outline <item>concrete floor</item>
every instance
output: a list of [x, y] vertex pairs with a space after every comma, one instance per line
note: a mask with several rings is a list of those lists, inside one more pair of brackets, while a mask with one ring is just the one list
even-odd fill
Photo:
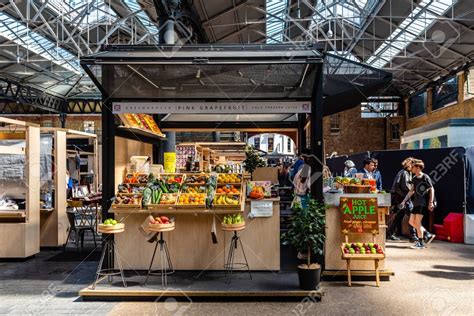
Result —
[[77, 256], [71, 259], [54, 251], [44, 251], [32, 259], [22, 262], [0, 261], [0, 314], [22, 315], [27, 314], [75, 314], [148, 315], [152, 314], [167, 315], [311, 315], [319, 314], [326, 315], [354, 314], [359, 315], [398, 315], [402, 314], [425, 315], [474, 315], [474, 246], [435, 241], [426, 250], [411, 250], [407, 242], [391, 243], [387, 246], [388, 265], [397, 274], [388, 282], [382, 282], [381, 288], [376, 288], [373, 282], [354, 282], [353, 288], [348, 288], [344, 282], [323, 282], [325, 294], [321, 303], [315, 303], [308, 299], [298, 302], [194, 302], [190, 300], [179, 302], [171, 300], [159, 303], [147, 302], [82, 302], [76, 293], [92, 281], [97, 262], [97, 254]]

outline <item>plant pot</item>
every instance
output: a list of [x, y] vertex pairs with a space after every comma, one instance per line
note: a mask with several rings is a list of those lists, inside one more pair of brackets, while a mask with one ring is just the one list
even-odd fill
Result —
[[301, 289], [309, 291], [314, 290], [319, 286], [321, 274], [321, 266], [318, 264], [311, 264], [308, 268], [308, 264], [302, 264], [298, 266], [298, 275], [300, 287]]

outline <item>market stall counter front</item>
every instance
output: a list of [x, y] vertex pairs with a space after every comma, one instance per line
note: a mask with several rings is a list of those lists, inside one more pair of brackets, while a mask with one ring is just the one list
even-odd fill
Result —
[[[220, 228], [222, 220], [225, 214], [235, 213], [236, 211], [196, 209], [175, 209], [168, 211], [153, 211], [154, 214], [173, 216], [175, 220], [175, 230], [164, 233], [164, 237], [167, 242], [173, 266], [177, 270], [223, 270], [233, 232], [224, 231]], [[259, 270], [276, 271], [280, 270], [280, 248], [279, 231], [280, 227], [279, 198], [266, 200], [273, 204], [273, 215], [269, 217], [248, 218], [251, 202], [247, 200], [243, 213], [247, 227], [238, 233], [244, 247], [250, 270]], [[126, 225], [125, 232], [116, 236], [116, 243], [125, 269], [142, 270], [147, 270], [151, 261], [155, 242], [148, 242], [140, 230], [142, 225], [148, 221], [150, 210], [114, 209], [115, 218]], [[211, 236], [214, 216], [216, 223], [217, 244], [213, 243]], [[236, 254], [235, 262], [244, 262], [240, 249]], [[160, 261], [155, 259], [152, 268], [159, 269]]]

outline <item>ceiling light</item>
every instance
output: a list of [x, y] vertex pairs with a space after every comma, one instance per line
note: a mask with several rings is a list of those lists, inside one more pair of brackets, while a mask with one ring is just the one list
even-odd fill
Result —
[[199, 79], [201, 76], [201, 71], [202, 70], [198, 69], [196, 75], [196, 79]]
[[253, 85], [257, 85], [257, 83], [254, 79], [250, 79], [250, 81]]

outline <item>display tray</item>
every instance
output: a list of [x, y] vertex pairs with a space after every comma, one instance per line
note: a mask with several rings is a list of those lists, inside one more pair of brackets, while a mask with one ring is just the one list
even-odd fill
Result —
[[237, 231], [244, 230], [246, 226], [245, 221], [244, 223], [234, 224], [225, 224], [221, 223], [221, 226], [222, 230], [227, 231]]
[[[100, 282], [93, 291], [90, 285], [81, 290], [79, 294], [84, 301], [99, 300], [137, 300], [164, 301], [168, 298], [181, 298], [185, 303], [204, 298], [212, 299], [217, 298], [224, 298], [228, 300], [233, 298], [241, 300], [247, 298], [270, 300], [295, 301], [299, 302], [303, 299], [308, 299], [312, 302], [321, 300], [324, 294], [322, 289], [309, 291], [301, 290], [298, 285], [298, 277], [296, 271], [280, 272], [262, 272], [252, 271], [252, 281], [246, 272], [233, 272], [231, 285], [225, 282], [225, 273], [218, 271], [179, 271], [173, 275], [173, 282], [169, 282], [168, 288], [162, 288], [160, 276], [150, 277], [147, 286], [143, 286], [146, 276], [146, 272], [140, 271], [138, 276], [135, 271], [125, 271], [127, 285], [125, 289], [119, 282], [120, 278], [115, 278], [113, 283]], [[185, 309], [180, 309], [183, 315], [187, 314]]]
[[141, 193], [122, 193], [118, 192], [117, 195], [131, 197], [137, 196], [138, 197], [142, 197], [143, 195], [143, 193], [139, 192]]
[[176, 204], [176, 208], [191, 209], [204, 209], [206, 208], [206, 204]]
[[103, 224], [98, 224], [97, 227], [97, 231], [101, 233], [118, 233], [123, 232], [125, 228], [125, 224], [123, 223], [119, 223], [117, 224], [112, 226], [108, 226]]
[[354, 260], [374, 260], [378, 259], [381, 260], [385, 259], [385, 252], [381, 254], [377, 253], [378, 254], [371, 254], [373, 253], [367, 254], [347, 254], [343, 252], [344, 246], [344, 244], [342, 244], [341, 247], [341, 258], [345, 260], [349, 259]]
[[175, 229], [175, 223], [173, 222], [174, 223], [164, 224], [154, 224], [150, 223], [149, 226], [149, 230], [153, 232], [162, 232], [171, 231]]

